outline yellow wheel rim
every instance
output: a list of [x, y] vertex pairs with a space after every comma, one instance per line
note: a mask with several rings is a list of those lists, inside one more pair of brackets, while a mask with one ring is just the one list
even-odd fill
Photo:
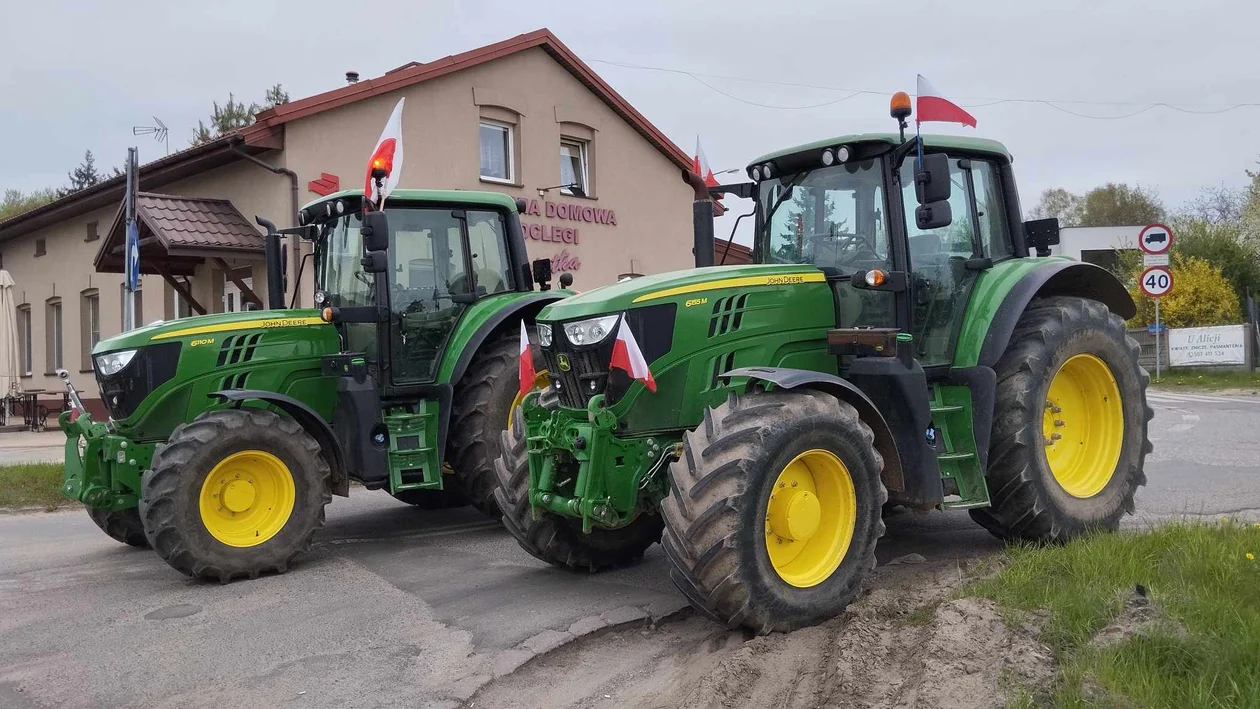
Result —
[[[509, 410], [506, 429], [511, 430], [515, 410], [522, 402], [525, 397], [528, 393], [523, 394], [518, 390]], [[547, 370], [542, 370], [536, 373], [534, 384], [534, 389], [547, 389], [550, 385], [549, 377]]]
[[276, 456], [264, 451], [246, 450], [227, 456], [213, 468], [204, 480], [199, 499], [200, 514], [204, 526], [216, 540], [233, 547], [251, 547], [264, 543], [276, 535], [286, 524], [295, 506], [295, 484], [288, 466]]
[[813, 449], [797, 455], [780, 473], [774, 483], [767, 509], [765, 537], [769, 558], [778, 576], [792, 586], [805, 588], [820, 584], [831, 576], [844, 559], [851, 543], [857, 516], [857, 500], [851, 476], [840, 458], [828, 450]]
[[1123, 442], [1124, 424], [1122, 401], [1117, 383], [1108, 366], [1097, 356], [1090, 354], [1078, 354], [1064, 362], [1051, 381], [1043, 414], [1043, 440], [1046, 459], [1054, 478], [1068, 494], [1078, 498], [1089, 498], [1100, 492], [1112, 478], [1119, 461]]

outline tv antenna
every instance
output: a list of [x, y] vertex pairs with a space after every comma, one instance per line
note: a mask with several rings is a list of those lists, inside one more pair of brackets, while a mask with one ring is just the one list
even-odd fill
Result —
[[155, 140], [161, 142], [165, 142], [166, 154], [170, 155], [169, 140], [169, 130], [161, 120], [154, 116], [153, 119], [155, 125], [151, 126], [137, 126], [133, 127], [133, 135], [137, 136], [148, 135], [153, 135]]

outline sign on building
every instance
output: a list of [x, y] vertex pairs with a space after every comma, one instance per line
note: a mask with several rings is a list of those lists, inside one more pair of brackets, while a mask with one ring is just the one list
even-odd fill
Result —
[[1226, 326], [1169, 329], [1168, 333], [1169, 341], [1169, 356], [1171, 366], [1219, 365], [1242, 365], [1246, 363], [1246, 339], [1247, 331], [1245, 325], [1230, 325]]

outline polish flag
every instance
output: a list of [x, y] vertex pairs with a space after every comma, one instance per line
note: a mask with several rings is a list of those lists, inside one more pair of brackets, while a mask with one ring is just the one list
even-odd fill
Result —
[[520, 324], [521, 337], [519, 355], [519, 391], [522, 396], [530, 392], [535, 386], [536, 374], [530, 349], [528, 336], [524, 320]]
[[656, 392], [656, 384], [642, 353], [636, 341], [623, 316], [620, 321], [612, 355], [610, 369], [621, 369], [634, 379], [643, 382], [650, 391]]
[[916, 122], [945, 122], [958, 123], [976, 128], [976, 120], [973, 116], [956, 104], [941, 96], [940, 92], [927, 81], [922, 75], [917, 75], [917, 81]]
[[[390, 194], [399, 183], [404, 154], [403, 148], [401, 118], [405, 97], [395, 106], [375, 147], [368, 162], [364, 187], [364, 193], [374, 205], [380, 205], [382, 200]], [[386, 172], [386, 176], [382, 183], [382, 190], [377, 190], [372, 174], [376, 168], [383, 168]]]
[[701, 145], [699, 136], [697, 136], [696, 147], [696, 152], [693, 158], [693, 172], [701, 177], [707, 186], [717, 186], [719, 183], [714, 174], [708, 162]]

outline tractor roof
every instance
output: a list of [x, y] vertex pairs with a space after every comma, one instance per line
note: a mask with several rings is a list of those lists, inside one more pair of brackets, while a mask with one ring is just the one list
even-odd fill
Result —
[[[898, 134], [888, 133], [866, 133], [845, 135], [779, 150], [762, 156], [749, 163], [749, 167], [767, 161], [794, 154], [859, 142], [880, 142], [895, 146], [901, 142]], [[959, 150], [995, 154], [1011, 161], [1011, 156], [1003, 144], [990, 139], [942, 135], [932, 135], [924, 134], [922, 138], [926, 147]]]
[[[386, 207], [390, 202], [403, 201], [417, 201], [467, 204], [515, 210], [516, 206], [514, 199], [503, 193], [488, 191], [446, 190], [424, 189], [399, 189], [394, 190], [386, 201]], [[363, 190], [342, 190], [310, 202], [302, 208], [332, 200], [350, 197], [359, 198], [363, 197]]]

